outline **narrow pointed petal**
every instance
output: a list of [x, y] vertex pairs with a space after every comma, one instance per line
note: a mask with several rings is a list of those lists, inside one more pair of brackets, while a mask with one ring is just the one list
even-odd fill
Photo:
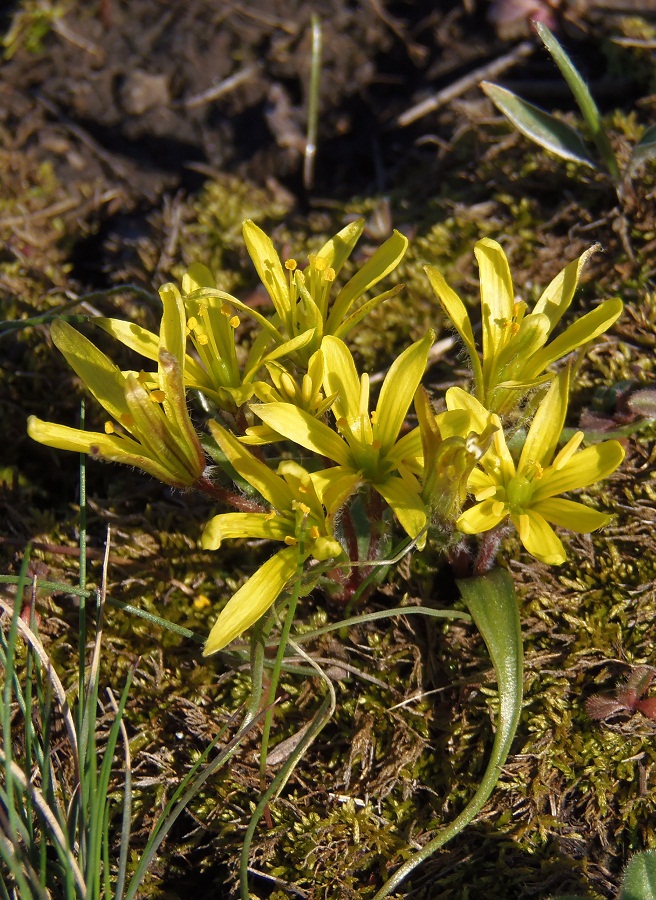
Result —
[[408, 239], [398, 231], [394, 231], [392, 235], [355, 274], [340, 291], [334, 301], [326, 326], [326, 334], [334, 333], [348, 313], [352, 304], [367, 291], [398, 266], [406, 251], [408, 244]]
[[133, 322], [112, 318], [94, 318], [93, 323], [128, 347], [150, 360], [157, 361], [159, 346], [159, 339], [157, 335], [139, 326]]
[[216, 282], [210, 271], [205, 265], [198, 262], [192, 262], [188, 268], [182, 279], [182, 291], [184, 295], [189, 294], [198, 289], [203, 287], [216, 288]]
[[381, 455], [386, 455], [394, 445], [418, 386], [425, 371], [428, 354], [434, 339], [434, 334], [431, 330], [425, 337], [411, 345], [393, 362], [383, 383], [377, 404], [374, 428], [374, 440], [380, 441]]
[[252, 455], [248, 449], [232, 434], [215, 421], [209, 421], [209, 427], [210, 431], [229, 461], [238, 473], [248, 481], [275, 509], [282, 510], [289, 509], [294, 498], [289, 487], [283, 479], [275, 473], [264, 463]]
[[175, 285], [170, 283], [164, 285], [158, 290], [163, 306], [163, 314], [161, 320], [159, 342], [160, 350], [166, 351], [175, 359], [180, 361], [180, 366], [184, 365], [186, 346], [186, 316], [183, 302], [179, 291]]
[[323, 383], [326, 394], [337, 394], [333, 409], [336, 419], [344, 418], [350, 423], [358, 417], [360, 411], [359, 407], [361, 383], [351, 352], [343, 341], [328, 334], [324, 339], [321, 346], [324, 359], [324, 376]]
[[549, 333], [554, 328], [570, 305], [578, 283], [582, 269], [591, 255], [601, 249], [600, 244], [595, 244], [578, 258], [567, 265], [552, 281], [546, 288], [533, 309], [533, 314], [542, 313], [546, 315], [550, 324]]
[[195, 471], [199, 479], [205, 466], [205, 455], [194, 427], [191, 421], [188, 410], [182, 372], [177, 359], [163, 349], [159, 353], [159, 364], [160, 384], [165, 394], [163, 405], [177, 445], [187, 461], [190, 471]]
[[278, 254], [270, 238], [251, 220], [246, 220], [243, 226], [243, 235], [247, 249], [260, 278], [267, 291], [282, 322], [289, 326], [291, 313], [288, 282]]
[[201, 547], [205, 550], [218, 550], [223, 540], [235, 538], [252, 538], [282, 541], [288, 536], [293, 536], [293, 528], [288, 520], [265, 513], [251, 513], [239, 512], [218, 515], [212, 518], [205, 527], [201, 539]]
[[481, 299], [483, 334], [483, 368], [487, 384], [488, 373], [493, 372], [498, 355], [505, 345], [510, 335], [508, 327], [513, 317], [514, 303], [514, 290], [507, 258], [501, 246], [495, 241], [489, 238], [484, 238], [477, 242], [474, 252], [478, 262]]
[[35, 440], [43, 444], [59, 449], [88, 454], [93, 457], [109, 462], [115, 462], [139, 468], [160, 481], [175, 487], [185, 487], [193, 483], [188, 479], [176, 478], [173, 473], [156, 459], [140, 444], [126, 436], [89, 432], [53, 423], [44, 422], [31, 415], [28, 420], [28, 434]]
[[579, 318], [547, 346], [537, 353], [529, 362], [527, 369], [527, 377], [537, 375], [554, 362], [562, 358], [578, 347], [594, 339], [609, 329], [620, 316], [623, 309], [623, 303], [618, 297], [606, 301], [593, 311]]
[[583, 533], [588, 533], [604, 526], [611, 520], [612, 516], [590, 508], [581, 503], [560, 498], [551, 498], [533, 504], [532, 509], [552, 524], [564, 527], [572, 531]]
[[277, 402], [252, 406], [253, 410], [265, 423], [288, 439], [333, 460], [340, 465], [350, 466], [350, 454], [348, 446], [333, 430], [304, 411], [288, 403]]
[[119, 421], [128, 413], [125, 395], [125, 377], [111, 360], [86, 338], [67, 323], [61, 320], [55, 320], [51, 326], [51, 335], [54, 343], [83, 382], [87, 388], [112, 417]]
[[490, 413], [486, 407], [476, 399], [473, 395], [458, 387], [453, 387], [448, 389], [445, 396], [448, 411], [467, 411], [471, 416], [471, 429], [480, 433], [484, 431], [488, 424], [490, 419]]
[[562, 493], [582, 488], [604, 479], [618, 468], [624, 458], [625, 453], [619, 441], [610, 440], [583, 450], [577, 453], [560, 469], [550, 467], [536, 484], [533, 494], [533, 502], [535, 503]]
[[326, 509], [329, 517], [334, 516], [359, 486], [361, 482], [360, 476], [352, 471], [341, 466], [334, 466], [311, 474], [311, 478], [323, 505]]
[[254, 575], [234, 594], [220, 614], [211, 631], [203, 651], [203, 656], [207, 656], [222, 649], [256, 622], [270, 607], [282, 592], [289, 581], [296, 575], [299, 565], [299, 552], [295, 546], [280, 551], [260, 567]]
[[561, 435], [567, 410], [569, 387], [569, 368], [564, 368], [554, 380], [546, 395], [540, 404], [529, 429], [522, 451], [518, 469], [520, 472], [532, 465], [538, 464], [545, 466], [551, 461]]
[[519, 516], [511, 516], [513, 523], [518, 532], [523, 545], [530, 554], [540, 561], [548, 565], [561, 565], [566, 559], [566, 554], [562, 543], [546, 520], [538, 513], [532, 510], [528, 510]]
[[475, 505], [461, 514], [456, 523], [457, 529], [463, 533], [468, 534], [477, 534], [486, 532], [497, 526], [507, 515], [507, 511], [504, 509], [499, 513], [492, 510], [497, 507], [495, 500], [489, 499]]
[[363, 231], [365, 224], [365, 218], [360, 218], [348, 224], [329, 240], [317, 253], [317, 257], [324, 259], [327, 265], [332, 268], [337, 276], [352, 252]]
[[444, 278], [437, 268], [432, 266], [426, 266], [425, 270], [433, 289], [451, 322], [457, 331], [464, 344], [473, 367], [475, 383], [482, 388], [482, 373], [478, 353], [468, 312], [463, 302], [453, 289], [449, 286]]
[[425, 526], [427, 520], [425, 506], [418, 492], [411, 491], [408, 486], [400, 477], [390, 477], [383, 482], [373, 486], [380, 493], [392, 509], [401, 525], [411, 538], [416, 538]]

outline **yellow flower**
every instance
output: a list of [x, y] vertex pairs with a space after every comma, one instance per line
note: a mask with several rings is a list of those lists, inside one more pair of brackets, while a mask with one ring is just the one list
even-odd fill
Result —
[[[234, 412], [252, 397], [254, 389], [253, 381], [258, 371], [265, 365], [301, 349], [313, 336], [312, 329], [286, 342], [267, 319], [229, 294], [217, 289], [209, 269], [200, 263], [193, 263], [182, 278], [182, 292], [171, 282], [158, 289], [164, 308], [181, 305], [186, 314], [185, 334], [192, 344], [196, 355], [185, 354], [185, 387], [200, 391], [222, 409]], [[97, 318], [94, 322], [127, 346], [149, 359], [158, 360], [159, 340], [155, 334], [131, 322], [110, 318]], [[246, 313], [257, 320], [263, 329], [267, 342], [274, 345], [267, 353], [264, 346], [249, 353], [244, 365], [240, 366], [235, 341], [235, 331], [240, 323], [236, 310]]]
[[622, 302], [617, 298], [608, 300], [592, 311], [578, 319], [548, 344], [552, 332], [570, 305], [584, 264], [597, 247], [592, 247], [558, 274], [544, 291], [531, 312], [527, 314], [527, 303], [516, 300], [511, 274], [504, 251], [498, 243], [486, 237], [476, 244], [475, 253], [478, 261], [481, 297], [483, 341], [482, 361], [479, 357], [469, 315], [463, 303], [436, 268], [427, 265], [426, 270], [433, 289], [464, 343], [472, 364], [475, 397], [489, 410], [502, 415], [512, 410], [530, 389], [553, 377], [544, 370], [575, 349], [599, 336], [615, 322], [622, 310]]
[[[608, 476], [619, 466], [624, 457], [624, 451], [619, 442], [611, 440], [578, 451], [584, 435], [579, 431], [556, 453], [566, 414], [570, 372], [564, 369], [555, 379], [538, 409], [529, 430], [517, 466], [511, 457], [498, 417], [492, 416], [499, 427], [494, 435], [492, 446], [469, 476], [468, 488], [478, 502], [459, 517], [456, 524], [459, 530], [467, 534], [477, 534], [493, 529], [509, 517], [527, 551], [542, 562], [560, 566], [566, 559], [565, 549], [550, 525], [562, 526], [574, 531], [587, 533], [605, 525], [612, 518], [577, 502], [557, 497], [561, 493], [586, 487]], [[472, 397], [456, 388], [446, 393], [449, 408], [468, 408], [475, 417], [487, 417], [487, 411]]]
[[[398, 265], [406, 251], [408, 243], [407, 238], [396, 231], [350, 279], [330, 302], [334, 284], [344, 264], [352, 252], [363, 230], [364, 219], [348, 224], [316, 253], [309, 256], [309, 265], [302, 272], [295, 259], [288, 259], [283, 266], [271, 240], [259, 227], [249, 220], [244, 223], [243, 230], [246, 247], [275, 308], [275, 315], [270, 323], [280, 330], [277, 342], [288, 341], [308, 331], [312, 332], [311, 340], [297, 352], [295, 358], [304, 367], [310, 356], [318, 350], [325, 335], [333, 335], [342, 338], [377, 305], [399, 291], [398, 287], [379, 295], [351, 310], [360, 298]], [[258, 341], [263, 345], [270, 339], [264, 331]], [[260, 350], [256, 340], [255, 352]]]
[[353, 492], [363, 483], [370, 483], [393, 510], [402, 526], [415, 539], [426, 525], [426, 514], [420, 484], [411, 470], [411, 464], [421, 450], [420, 438], [412, 433], [398, 440], [398, 436], [424, 370], [433, 337], [432, 332], [405, 350], [393, 363], [382, 386], [375, 412], [369, 411], [369, 378], [367, 374], [358, 375], [352, 355], [343, 341], [333, 336], [324, 337], [321, 349], [325, 364], [324, 389], [329, 396], [336, 395], [332, 409], [336, 419], [337, 433], [326, 424], [290, 403], [275, 402], [252, 406], [253, 410], [267, 425], [286, 438], [335, 462]]
[[52, 447], [86, 453], [99, 458], [138, 467], [169, 485], [180, 487], [190, 486], [201, 478], [205, 465], [205, 457], [187, 410], [184, 382], [184, 310], [178, 297], [164, 306], [157, 353], [158, 373], [124, 373], [90, 341], [64, 321], [55, 321], [51, 328], [53, 341], [88, 389], [113, 419], [105, 424], [105, 433], [93, 433], [53, 423], [44, 422], [34, 416], [28, 418], [28, 433], [35, 440]]
[[280, 541], [287, 545], [261, 566], [233, 596], [220, 614], [211, 631], [203, 652], [205, 656], [220, 650], [259, 619], [275, 601], [290, 581], [299, 575], [303, 563], [310, 557], [322, 562], [340, 557], [344, 551], [333, 534], [333, 517], [346, 498], [348, 487], [337, 467], [311, 474], [291, 460], [283, 461], [275, 473], [259, 460], [236, 438], [216, 422], [210, 422], [210, 430], [234, 469], [268, 501], [272, 508], [272, 512], [252, 513], [228, 513], [215, 516], [206, 526], [202, 536], [203, 549], [218, 549], [225, 538], [254, 538]]

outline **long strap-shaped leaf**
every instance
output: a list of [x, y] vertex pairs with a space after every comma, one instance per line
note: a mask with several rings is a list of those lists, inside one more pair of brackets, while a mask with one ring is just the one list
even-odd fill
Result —
[[506, 570], [496, 569], [482, 576], [458, 581], [458, 586], [475, 623], [483, 637], [495, 669], [499, 692], [499, 716], [494, 743], [486, 771], [475, 795], [460, 815], [417, 853], [405, 862], [375, 895], [374, 900], [383, 900], [421, 863], [466, 827], [482, 809], [497, 783], [501, 769], [507, 757], [519, 722], [523, 692], [523, 653], [520, 622], [513, 582]]

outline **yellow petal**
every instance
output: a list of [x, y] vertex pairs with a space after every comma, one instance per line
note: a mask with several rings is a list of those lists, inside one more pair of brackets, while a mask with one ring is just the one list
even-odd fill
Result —
[[623, 307], [622, 300], [615, 298], [604, 302], [596, 309], [578, 319], [543, 349], [537, 352], [527, 364], [527, 378], [539, 374], [547, 367], [583, 344], [594, 339], [611, 327], [621, 314]]
[[611, 520], [612, 516], [590, 508], [581, 503], [560, 498], [551, 498], [533, 504], [531, 509], [538, 513], [550, 523], [567, 528], [569, 530], [582, 533], [588, 533], [604, 526]]
[[327, 457], [344, 466], [350, 466], [350, 455], [348, 445], [333, 430], [304, 411], [288, 403], [277, 402], [252, 406], [253, 410], [265, 423], [288, 439], [304, 447]]
[[555, 450], [561, 435], [567, 410], [569, 386], [569, 369], [565, 367], [554, 380], [547, 393], [541, 402], [529, 429], [522, 451], [518, 468], [520, 473], [536, 464], [544, 467], [551, 462]]
[[204, 550], [218, 550], [223, 540], [238, 538], [253, 538], [283, 541], [285, 537], [293, 535], [293, 522], [280, 516], [272, 516], [266, 513], [247, 513], [238, 512], [218, 515], [214, 517], [206, 524], [201, 537], [201, 545]]
[[336, 297], [326, 324], [325, 334], [334, 333], [348, 314], [352, 304], [390, 272], [397, 267], [405, 253], [408, 245], [408, 239], [399, 232], [395, 230], [392, 235], [355, 274], [342, 289]]
[[399, 477], [390, 477], [383, 482], [373, 485], [383, 497], [392, 509], [401, 525], [411, 538], [416, 538], [426, 525], [426, 513], [425, 506], [418, 491], [414, 492], [410, 490], [407, 484]]
[[475, 384], [482, 391], [482, 371], [469, 315], [464, 304], [457, 294], [447, 283], [436, 267], [426, 266], [425, 270], [433, 289], [444, 309], [457, 331], [465, 346], [473, 368]]
[[577, 453], [560, 469], [548, 467], [539, 481], [534, 482], [533, 504], [561, 493], [585, 487], [603, 479], [616, 470], [623, 460], [625, 453], [618, 441], [611, 440], [585, 449]]
[[291, 504], [294, 498], [290, 489], [286, 482], [269, 468], [266, 464], [258, 459], [232, 434], [218, 423], [212, 420], [208, 423], [210, 431], [229, 461], [238, 473], [262, 495], [276, 509], [281, 511], [291, 509]]
[[348, 224], [329, 240], [317, 253], [317, 257], [325, 260], [326, 264], [334, 270], [337, 276], [347, 258], [348, 259], [364, 229], [365, 219], [360, 218]]
[[[507, 511], [502, 504], [497, 504], [493, 499], [488, 499], [472, 507], [461, 514], [456, 523], [457, 529], [466, 534], [477, 534], [486, 532], [496, 527], [507, 515]], [[500, 511], [497, 506], [501, 506]]]
[[434, 339], [434, 334], [431, 330], [427, 335], [404, 350], [391, 366], [383, 383], [377, 404], [375, 422], [373, 430], [373, 438], [380, 443], [381, 456], [385, 456], [394, 445], [418, 386], [425, 371], [428, 354]]
[[111, 360], [86, 338], [67, 323], [61, 320], [55, 320], [51, 326], [51, 334], [53, 341], [88, 389], [114, 419], [119, 420], [129, 413], [125, 397], [125, 377]]
[[331, 335], [324, 337], [321, 348], [324, 359], [324, 376], [323, 383], [326, 394], [337, 394], [333, 408], [336, 419], [344, 418], [349, 422], [355, 421], [359, 414], [361, 383], [351, 352], [343, 341]]
[[498, 355], [503, 349], [511, 335], [510, 325], [514, 309], [514, 291], [511, 274], [506, 256], [501, 246], [495, 241], [489, 238], [484, 238], [475, 245], [475, 254], [479, 267], [479, 272], [483, 333], [483, 367], [486, 389], [490, 386], [490, 378], [493, 374]]
[[243, 223], [243, 235], [248, 252], [262, 282], [269, 294], [280, 319], [291, 334], [291, 312], [288, 282], [279, 257], [271, 240], [254, 222], [248, 220]]
[[533, 309], [533, 313], [543, 313], [548, 317], [550, 324], [549, 332], [551, 332], [570, 305], [578, 283], [582, 269], [590, 256], [600, 249], [600, 244], [595, 244], [578, 258], [567, 265], [552, 281], [546, 288]]
[[220, 650], [256, 622], [276, 600], [287, 584], [297, 573], [300, 561], [298, 547], [289, 547], [280, 551], [260, 567], [254, 575], [234, 594], [220, 614], [211, 631], [203, 651], [203, 656], [207, 656]]
[[518, 516], [510, 516], [527, 551], [538, 560], [549, 565], [560, 565], [567, 559], [562, 543], [551, 527], [540, 514], [532, 510], [528, 510]]

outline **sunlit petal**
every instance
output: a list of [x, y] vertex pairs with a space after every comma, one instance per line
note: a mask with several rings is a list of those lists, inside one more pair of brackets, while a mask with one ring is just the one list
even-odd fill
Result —
[[549, 522], [576, 532], [588, 533], [604, 526], [611, 520], [612, 516], [590, 508], [581, 503], [561, 498], [551, 498], [533, 504], [531, 508]]
[[348, 445], [329, 427], [302, 410], [288, 403], [275, 402], [253, 406], [253, 410], [265, 423], [288, 439], [308, 449], [328, 457], [341, 465], [349, 465], [350, 459]]
[[425, 371], [428, 354], [434, 339], [434, 333], [431, 331], [422, 339], [408, 347], [392, 364], [382, 386], [377, 405], [374, 429], [374, 439], [378, 441], [383, 455], [387, 454], [394, 444], [404, 421], [418, 385]]
[[527, 510], [521, 515], [511, 517], [514, 525], [526, 550], [539, 561], [549, 565], [560, 565], [565, 561], [566, 555], [562, 543], [546, 520], [538, 513], [533, 510]]
[[257, 621], [271, 606], [297, 572], [300, 562], [298, 548], [290, 547], [280, 551], [260, 567], [254, 575], [234, 594], [220, 614], [211, 631], [203, 651], [203, 656], [207, 656], [222, 649]]
[[617, 469], [626, 454], [618, 441], [611, 440], [585, 449], [577, 453], [559, 470], [551, 466], [537, 483], [532, 497], [534, 503], [565, 492], [585, 487], [605, 478]]
[[218, 550], [223, 540], [235, 538], [245, 538], [268, 539], [282, 541], [288, 536], [293, 536], [293, 523], [283, 517], [264, 513], [252, 513], [239, 512], [222, 514], [215, 516], [206, 524], [201, 537], [201, 545], [204, 550]]
[[569, 387], [569, 368], [564, 368], [554, 380], [546, 395], [540, 404], [528, 432], [521, 455], [518, 470], [521, 472], [528, 467], [537, 464], [543, 466], [550, 462], [561, 435], [567, 410]]
[[498, 508], [501, 504], [497, 504], [493, 499], [489, 499], [475, 505], [461, 514], [456, 523], [457, 529], [466, 534], [477, 534], [486, 532], [496, 527], [507, 515], [507, 510], [502, 506], [500, 510]]
[[382, 483], [374, 485], [392, 509], [401, 525], [411, 538], [417, 537], [427, 523], [426, 509], [419, 492], [412, 492], [405, 481], [398, 477], [390, 477]]

